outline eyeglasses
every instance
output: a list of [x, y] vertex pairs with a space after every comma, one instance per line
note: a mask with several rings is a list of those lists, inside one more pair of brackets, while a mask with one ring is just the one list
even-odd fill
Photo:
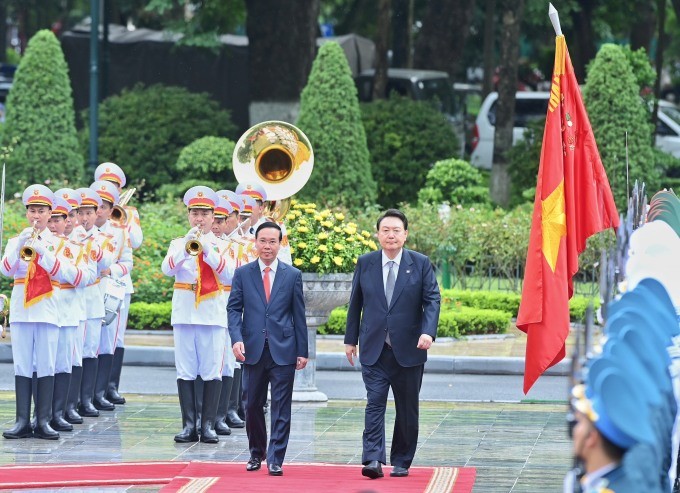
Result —
[[260, 245], [264, 246], [267, 245], [272, 246], [272, 247], [277, 245], [279, 242], [279, 240], [272, 240], [258, 239], [257, 241]]

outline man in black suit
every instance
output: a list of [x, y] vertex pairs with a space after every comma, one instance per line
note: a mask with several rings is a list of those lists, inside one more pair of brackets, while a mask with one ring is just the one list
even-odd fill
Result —
[[[301, 271], [277, 259], [282, 235], [281, 228], [274, 222], [264, 222], [258, 226], [255, 235], [255, 243], [259, 258], [235, 270], [228, 305], [228, 326], [234, 354], [237, 360], [244, 362], [243, 379], [243, 394], [246, 416], [246, 429], [251, 457], [246, 468], [249, 472], [260, 469], [262, 460], [266, 457], [269, 474], [275, 476], [283, 475], [282, 466], [287, 447], [291, 421], [291, 407], [295, 370], [301, 370], [306, 366], [308, 357], [308, 341]], [[263, 408], [267, 400], [267, 388], [271, 383], [271, 436], [267, 447], [267, 433]]]
[[381, 464], [386, 464], [385, 435], [385, 411], [390, 386], [394, 394], [396, 415], [390, 458], [392, 477], [406, 477], [415, 453], [418, 437], [419, 395], [427, 352], [436, 337], [441, 296], [430, 260], [422, 254], [402, 248], [408, 235], [408, 220], [400, 210], [389, 209], [377, 221], [378, 238], [382, 249], [362, 256], [358, 260], [354, 274], [345, 334], [346, 356], [352, 366], [357, 355], [357, 342], [361, 348], [361, 367], [368, 400], [365, 412], [365, 429], [363, 433], [362, 475], [374, 479], [383, 476]]

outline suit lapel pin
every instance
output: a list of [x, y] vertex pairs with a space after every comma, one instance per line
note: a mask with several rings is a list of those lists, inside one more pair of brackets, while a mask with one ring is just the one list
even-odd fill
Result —
[[406, 270], [406, 273], [409, 274], [410, 274], [411, 271], [410, 270]]

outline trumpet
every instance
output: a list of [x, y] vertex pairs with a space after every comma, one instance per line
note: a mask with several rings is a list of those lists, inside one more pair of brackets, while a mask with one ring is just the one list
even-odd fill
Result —
[[120, 197], [118, 204], [114, 206], [111, 215], [111, 221], [120, 225], [127, 225], [129, 218], [128, 214], [125, 209], [126, 204], [127, 204], [135, 192], [137, 188], [130, 188], [123, 193]]
[[196, 234], [195, 238], [187, 241], [185, 245], [185, 250], [189, 255], [193, 256], [197, 256], [202, 253], [203, 249], [200, 239], [203, 234], [203, 230], [199, 228]]
[[40, 232], [36, 227], [37, 221], [33, 222], [33, 230], [29, 238], [24, 245], [20, 250], [20, 258], [26, 262], [30, 262], [36, 257], [36, 252], [32, 245], [37, 239]]

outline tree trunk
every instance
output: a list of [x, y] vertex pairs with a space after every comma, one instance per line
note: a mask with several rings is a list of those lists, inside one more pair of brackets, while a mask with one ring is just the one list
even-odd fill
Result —
[[585, 79], [586, 73], [586, 65], [596, 56], [595, 35], [592, 20], [595, 0], [578, 0], [579, 8], [572, 11], [572, 19], [574, 27], [573, 45], [577, 45], [572, 58], [572, 62], [577, 80], [582, 83]]
[[[657, 17], [655, 8], [653, 4], [647, 0], [636, 0], [634, 9], [635, 13], [631, 27], [630, 42], [630, 46], [633, 51], [643, 47], [649, 55], [652, 40], [655, 34]], [[664, 3], [664, 14], [665, 12], [665, 1]]]
[[392, 51], [393, 53], [391, 67], [402, 68], [407, 67], [410, 47], [410, 36], [411, 26], [409, 22], [409, 6], [412, 0], [393, 0], [392, 5]]
[[447, 72], [455, 78], [461, 68], [461, 60], [468, 34], [470, 25], [475, 9], [475, 0], [430, 0], [423, 21], [423, 27], [416, 42], [414, 62], [416, 68], [441, 70]]
[[[657, 22], [657, 39], [658, 41], [655, 60], [657, 74], [654, 86], [654, 95], [655, 95], [653, 112], [652, 117], [652, 128], [656, 129], [658, 117], [659, 98], [661, 97], [661, 81], [663, 65], [663, 56], [665, 36], [666, 8], [666, 0], [657, 0], [657, 7], [658, 11]], [[655, 146], [656, 132], [652, 132], [652, 146]]]
[[489, 93], [493, 91], [493, 74], [495, 67], [495, 44], [496, 6], [496, 0], [486, 0], [485, 5], [485, 21], [484, 30], [483, 53], [483, 73], [482, 98], [486, 97]]
[[494, 202], [504, 207], [509, 204], [510, 194], [510, 178], [508, 170], [508, 161], [505, 153], [511, 148], [513, 140], [514, 115], [518, 68], [520, 27], [524, 6], [524, 0], [499, 0], [499, 5], [502, 18], [502, 25], [500, 45], [501, 49], [498, 87], [499, 97], [497, 102], [493, 159], [490, 188], [491, 197]]
[[297, 101], [307, 81], [316, 50], [317, 21], [319, 13], [319, 0], [289, 0], [285, 2], [278, 0], [246, 0], [247, 17], [246, 29], [249, 40], [249, 50], [250, 94], [252, 100], [267, 101]]
[[387, 82], [388, 56], [391, 7], [391, 0], [379, 0], [376, 39], [376, 64], [373, 85], [373, 100], [384, 99]]

